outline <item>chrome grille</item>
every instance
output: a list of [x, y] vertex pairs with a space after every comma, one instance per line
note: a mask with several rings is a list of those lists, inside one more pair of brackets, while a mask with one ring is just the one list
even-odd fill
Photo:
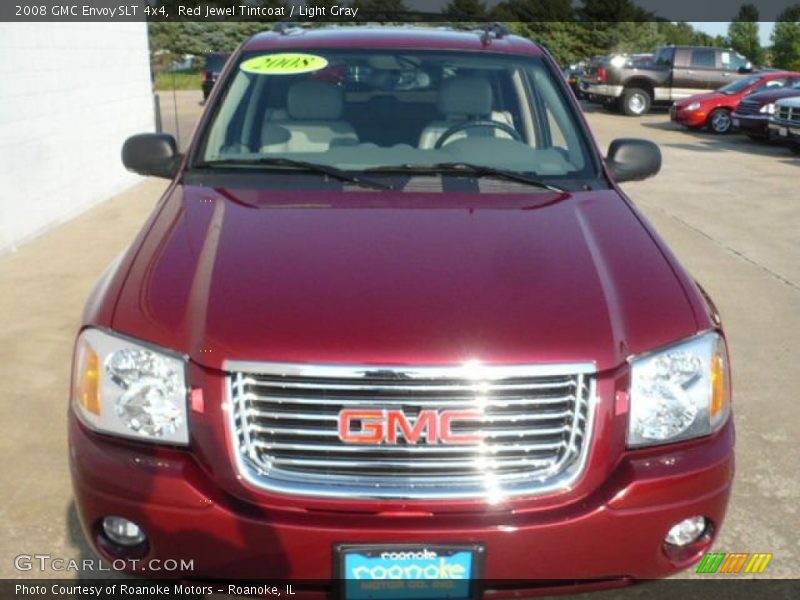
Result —
[[[499, 498], [552, 491], [568, 486], [580, 475], [588, 450], [593, 416], [594, 366], [590, 364], [543, 366], [479, 366], [401, 368], [320, 366], [252, 363], [227, 364], [229, 375], [230, 411], [236, 460], [241, 473], [256, 486], [278, 492], [316, 496], [396, 498]], [[412, 424], [423, 409], [466, 409], [479, 411], [479, 420], [454, 422], [453, 433], [477, 436], [481, 441], [465, 445], [399, 441], [395, 444], [354, 444], [341, 441], [338, 434], [338, 412], [348, 408], [377, 409], [401, 409]]]
[[789, 106], [777, 106], [775, 116], [777, 120], [783, 121], [790, 122], [794, 121], [800, 124], [800, 108], [796, 108]]
[[762, 104], [756, 101], [743, 100], [739, 105], [735, 112], [739, 115], [758, 115]]

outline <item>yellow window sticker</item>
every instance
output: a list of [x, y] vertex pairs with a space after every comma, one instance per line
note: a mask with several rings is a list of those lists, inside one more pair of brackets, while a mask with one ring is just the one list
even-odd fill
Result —
[[247, 73], [263, 75], [288, 75], [306, 73], [323, 69], [328, 65], [328, 61], [324, 57], [301, 53], [278, 53], [258, 56], [245, 61], [240, 65], [240, 69]]

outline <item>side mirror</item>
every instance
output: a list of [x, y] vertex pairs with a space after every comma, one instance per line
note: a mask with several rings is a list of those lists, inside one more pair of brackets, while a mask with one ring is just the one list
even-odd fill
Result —
[[177, 171], [181, 156], [177, 151], [176, 140], [169, 134], [147, 133], [131, 136], [124, 142], [122, 150], [122, 162], [126, 168], [141, 175], [167, 178], [172, 179]]
[[747, 62], [746, 64], [740, 67], [739, 66], [738, 72], [741, 74], [752, 72], [753, 68], [753, 66], [751, 62]]
[[607, 163], [613, 177], [619, 183], [630, 181], [642, 180], [652, 176], [660, 171], [662, 159], [659, 147], [654, 143], [646, 140], [633, 138], [622, 138], [612, 141], [608, 149]]

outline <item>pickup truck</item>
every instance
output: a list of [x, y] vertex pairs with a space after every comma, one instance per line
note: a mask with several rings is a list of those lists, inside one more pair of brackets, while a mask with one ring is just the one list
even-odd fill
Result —
[[652, 61], [644, 64], [631, 62], [623, 57], [617, 57], [588, 70], [581, 84], [582, 91], [589, 96], [604, 98], [617, 104], [624, 114], [631, 116], [640, 116], [646, 114], [654, 103], [670, 103], [698, 93], [718, 89], [752, 70], [752, 64], [742, 55], [729, 49], [687, 46], [666, 46], [658, 49]]
[[775, 104], [774, 113], [770, 121], [769, 128], [771, 137], [786, 144], [795, 154], [800, 154], [800, 97], [792, 97], [778, 100]]

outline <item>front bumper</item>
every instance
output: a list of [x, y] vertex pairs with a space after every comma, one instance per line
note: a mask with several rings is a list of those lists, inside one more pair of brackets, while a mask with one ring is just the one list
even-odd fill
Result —
[[735, 112], [731, 115], [734, 129], [738, 130], [744, 133], [755, 136], [765, 138], [769, 136], [769, 117], [765, 115], [741, 115]]
[[[626, 453], [605, 483], [585, 497], [560, 506], [543, 509], [535, 500], [512, 511], [485, 510], [468, 513], [421, 513], [405, 510], [401, 502], [395, 511], [374, 512], [306, 509], [298, 498], [286, 497], [285, 506], [274, 508], [246, 502], [222, 491], [189, 451], [120, 441], [90, 432], [70, 413], [70, 462], [77, 508], [85, 533], [96, 551], [107, 559], [114, 559], [99, 542], [99, 522], [106, 515], [119, 515], [139, 523], [150, 537], [146, 558], [193, 560], [193, 571], [169, 574], [193, 580], [214, 579], [302, 579], [329, 580], [333, 575], [333, 546], [343, 543], [481, 544], [487, 549], [483, 577], [493, 580], [542, 580], [625, 581], [668, 576], [696, 562], [711, 542], [677, 563], [663, 552], [662, 541], [672, 525], [689, 516], [704, 515], [714, 523], [716, 534], [724, 518], [732, 482], [734, 433], [732, 421], [714, 436], [692, 442]], [[150, 573], [143, 566], [137, 574], [163, 577], [164, 573]]]
[[769, 123], [769, 130], [770, 138], [780, 142], [783, 142], [793, 144], [800, 144], [800, 125], [796, 122], [790, 122], [775, 120], [771, 120]]
[[688, 127], [701, 127], [706, 124], [708, 117], [708, 112], [702, 109], [691, 111], [681, 109], [673, 105], [670, 109], [670, 117], [671, 121]]

